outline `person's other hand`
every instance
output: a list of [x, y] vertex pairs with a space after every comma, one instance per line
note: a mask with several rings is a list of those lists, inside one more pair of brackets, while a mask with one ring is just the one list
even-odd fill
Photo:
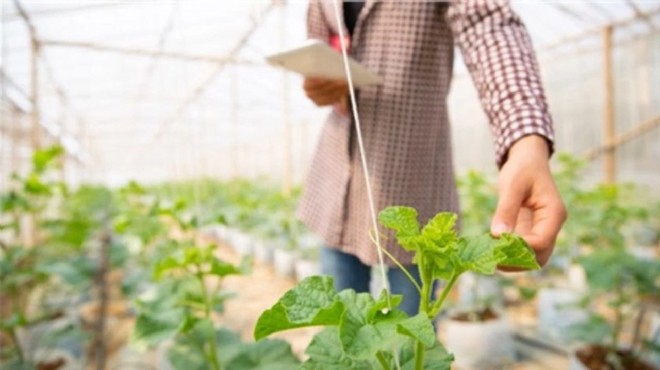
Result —
[[342, 102], [349, 92], [349, 87], [347, 81], [343, 80], [336, 80], [321, 78], [305, 78], [303, 84], [303, 88], [307, 97], [311, 100], [318, 106], [327, 106]]
[[515, 232], [523, 237], [536, 253], [537, 260], [541, 266], [545, 265], [551, 256], [557, 236], [567, 216], [565, 208], [551, 174], [548, 161], [549, 155], [548, 145], [543, 137], [531, 134], [520, 139], [510, 148], [507, 160], [501, 170], [498, 184], [499, 200], [491, 225], [491, 234], [496, 237], [506, 232]]

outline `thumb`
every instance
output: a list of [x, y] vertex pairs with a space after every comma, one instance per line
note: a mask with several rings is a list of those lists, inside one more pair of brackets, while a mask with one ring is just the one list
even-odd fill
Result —
[[500, 196], [494, 216], [491, 225], [491, 234], [496, 237], [498, 237], [503, 233], [508, 233], [514, 230], [520, 209], [524, 199], [524, 192], [520, 189], [509, 186], [506, 190], [500, 192]]

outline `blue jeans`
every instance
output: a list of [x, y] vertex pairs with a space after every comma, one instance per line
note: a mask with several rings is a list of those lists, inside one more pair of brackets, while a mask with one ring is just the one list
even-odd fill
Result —
[[[335, 290], [340, 291], [346, 289], [352, 289], [359, 293], [370, 291], [371, 271], [371, 266], [365, 265], [356, 257], [334, 248], [322, 246], [320, 256], [321, 270], [323, 274], [332, 276], [334, 279]], [[389, 267], [387, 272], [387, 276], [390, 286], [390, 290], [392, 294], [401, 294], [404, 298], [399, 308], [412, 317], [418, 313], [420, 298], [419, 292], [405, 274], [398, 268]], [[417, 266], [413, 265], [409, 266], [405, 266], [412, 277], [421, 285], [421, 283]]]

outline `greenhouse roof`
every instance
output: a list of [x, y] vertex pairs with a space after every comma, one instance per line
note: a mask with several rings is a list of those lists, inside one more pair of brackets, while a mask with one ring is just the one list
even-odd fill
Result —
[[[31, 70], [31, 45], [27, 17], [41, 46], [39, 62], [39, 104], [44, 122], [50, 122], [50, 134], [67, 138], [71, 150], [81, 151], [84, 146], [99, 163], [107, 163], [131, 149], [132, 157], [146, 155], [155, 161], [163, 157], [154, 148], [165, 148], [165, 156], [187, 134], [201, 145], [222, 146], [237, 138], [240, 142], [257, 145], [269, 141], [279, 130], [283, 114], [294, 124], [318, 120], [320, 112], [307, 101], [297, 87], [300, 81], [295, 77], [290, 81], [264, 62], [264, 55], [303, 43], [306, 1], [111, 1], [86, 2], [67, 0], [35, 1], [3, 1], [2, 32], [2, 69], [4, 96], [25, 110], [30, 110]], [[625, 31], [627, 36], [660, 28], [658, 1], [529, 1], [514, 1], [514, 6], [525, 22], [538, 49], [571, 45], [568, 40], [595, 35], [606, 25], [627, 23], [636, 19]], [[240, 132], [232, 132], [230, 122], [239, 122]], [[88, 137], [86, 146], [75, 142], [83, 136]], [[286, 104], [296, 106], [296, 110], [287, 110]]]

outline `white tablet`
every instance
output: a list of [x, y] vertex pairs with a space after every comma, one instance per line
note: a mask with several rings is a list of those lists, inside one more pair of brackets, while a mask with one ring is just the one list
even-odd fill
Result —
[[[268, 56], [265, 60], [272, 65], [279, 66], [291, 71], [296, 72], [306, 77], [319, 77], [333, 79], [347, 79], [342, 54], [323, 42], [318, 40], [311, 40], [303, 46]], [[354, 86], [358, 87], [376, 84], [380, 83], [381, 79], [377, 74], [371, 71], [353, 59], [349, 57], [349, 64]]]

